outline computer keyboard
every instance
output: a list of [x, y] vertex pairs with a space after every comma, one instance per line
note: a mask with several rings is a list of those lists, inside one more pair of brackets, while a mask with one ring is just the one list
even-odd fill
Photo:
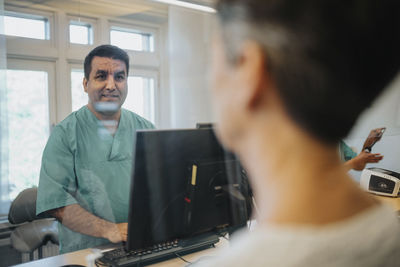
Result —
[[201, 236], [189, 239], [175, 240], [154, 245], [145, 249], [141, 249], [132, 251], [126, 251], [123, 247], [104, 252], [102, 257], [97, 260], [98, 265], [103, 266], [142, 266], [150, 264], [190, 253], [212, 247], [220, 240], [217, 235], [208, 235], [206, 236]]

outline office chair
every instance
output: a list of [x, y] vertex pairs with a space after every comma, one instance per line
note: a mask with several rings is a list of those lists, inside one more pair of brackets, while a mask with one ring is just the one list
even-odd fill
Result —
[[38, 255], [39, 259], [43, 257], [42, 247], [49, 241], [58, 245], [58, 234], [57, 221], [52, 218], [45, 218], [36, 216], [36, 206], [37, 188], [29, 188], [20, 193], [11, 204], [8, 216], [9, 222], [17, 225], [11, 234], [11, 243], [14, 249], [22, 253], [29, 253], [30, 260], [33, 260], [33, 252], [38, 248]]

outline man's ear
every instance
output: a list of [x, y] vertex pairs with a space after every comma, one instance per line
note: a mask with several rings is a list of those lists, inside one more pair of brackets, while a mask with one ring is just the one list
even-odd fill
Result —
[[87, 85], [88, 81], [84, 76], [83, 80], [83, 84], [82, 82], [84, 89], [84, 90], [87, 94]]
[[242, 52], [238, 62], [240, 71], [241, 79], [243, 83], [242, 89], [243, 87], [242, 94], [243, 100], [246, 101], [246, 105], [248, 109], [253, 109], [257, 108], [265, 96], [268, 81], [268, 77], [266, 77], [265, 66], [265, 58], [264, 53], [260, 45], [252, 41], [248, 41], [243, 44], [242, 48]]

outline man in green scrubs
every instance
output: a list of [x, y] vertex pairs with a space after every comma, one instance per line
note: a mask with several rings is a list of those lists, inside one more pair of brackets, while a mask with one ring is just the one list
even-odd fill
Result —
[[126, 52], [114, 46], [108, 45], [102, 45], [92, 50], [85, 59], [84, 65], [85, 77], [83, 81], [84, 90], [88, 95], [88, 105], [71, 114], [54, 128], [43, 153], [37, 201], [37, 214], [46, 213], [58, 219], [59, 225], [60, 253], [64, 253], [95, 246], [109, 242], [120, 242], [126, 240], [127, 232], [129, 190], [135, 131], [139, 129], [149, 129], [154, 128], [152, 123], [132, 112], [121, 108], [127, 96], [127, 80], [129, 68], [129, 58]]

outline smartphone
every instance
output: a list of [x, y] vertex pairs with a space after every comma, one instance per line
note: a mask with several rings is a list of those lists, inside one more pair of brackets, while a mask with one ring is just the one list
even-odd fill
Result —
[[[375, 143], [379, 141], [383, 135], [386, 129], [385, 127], [381, 128], [380, 128], [372, 130], [369, 137], [367, 138], [373, 138], [373, 139], [372, 143], [368, 146], [367, 146], [363, 149], [371, 153], [372, 148], [375, 144]], [[378, 132], [375, 132], [376, 131]]]

